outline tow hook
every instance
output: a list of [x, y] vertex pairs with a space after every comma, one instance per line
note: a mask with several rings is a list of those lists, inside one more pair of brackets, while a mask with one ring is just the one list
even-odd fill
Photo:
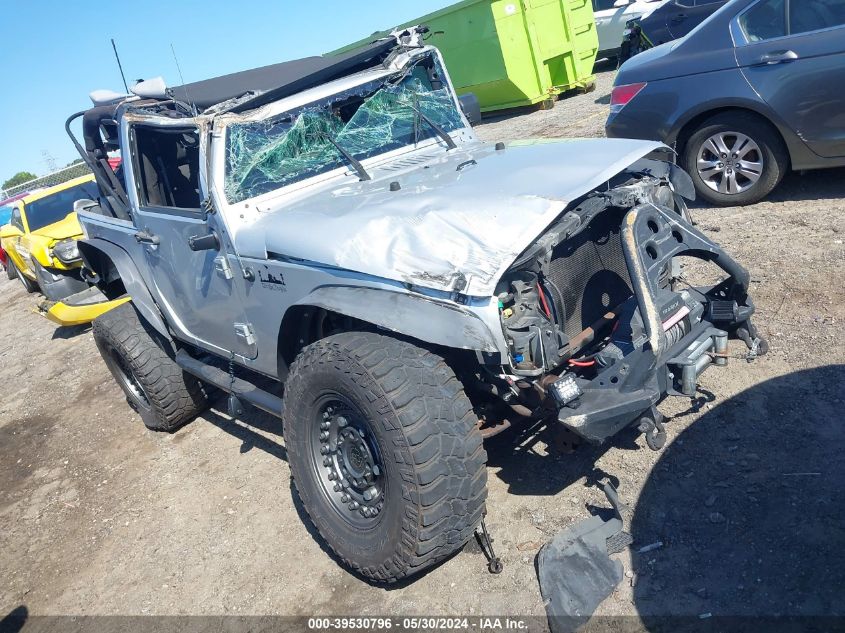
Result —
[[650, 449], [654, 451], [659, 451], [664, 447], [667, 439], [664, 423], [664, 417], [655, 407], [651, 407], [639, 420], [638, 430], [644, 434], [646, 442]]

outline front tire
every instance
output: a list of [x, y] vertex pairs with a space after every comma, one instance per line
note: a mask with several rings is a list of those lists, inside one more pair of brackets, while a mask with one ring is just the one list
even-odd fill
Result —
[[172, 432], [193, 419], [207, 407], [207, 401], [201, 383], [194, 377], [184, 372], [156, 341], [156, 337], [141, 320], [131, 302], [120, 305], [95, 319], [93, 323], [93, 334], [95, 342], [105, 363], [124, 392], [128, 403], [140, 416], [144, 424], [151, 430]]
[[19, 279], [25, 289], [27, 293], [33, 293], [37, 292], [39, 288], [36, 282], [31, 280], [23, 274], [20, 270], [10, 259], [9, 263], [13, 271], [15, 276]]
[[684, 145], [683, 156], [683, 166], [690, 175], [700, 196], [712, 204], [720, 206], [741, 206], [755, 203], [766, 197], [780, 182], [788, 169], [789, 155], [777, 132], [767, 123], [756, 116], [740, 112], [725, 112], [712, 117], [703, 123], [690, 137]]
[[305, 510], [324, 540], [346, 565], [363, 576], [379, 582], [391, 582], [423, 571], [459, 549], [470, 539], [483, 514], [486, 495], [486, 455], [473, 411], [460, 383], [442, 358], [408, 343], [372, 333], [344, 333], [325, 338], [305, 348], [293, 364], [285, 387], [284, 434], [293, 480]]

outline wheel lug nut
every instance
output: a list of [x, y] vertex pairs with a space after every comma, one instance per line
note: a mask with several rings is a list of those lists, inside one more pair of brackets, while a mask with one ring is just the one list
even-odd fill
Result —
[[325, 457], [323, 460], [323, 464], [324, 466], [328, 466], [331, 464], [331, 460], [329, 457]]
[[328, 430], [330, 427], [330, 422], [326, 421], [326, 422], [321, 423], [321, 429], [326, 430]]
[[339, 492], [342, 490], [342, 486], [340, 482], [336, 482], [333, 488], [335, 492]]
[[344, 493], [341, 497], [341, 502], [346, 503], [349, 501], [350, 497], [346, 494]]
[[349, 507], [351, 510], [355, 510], [358, 509], [359, 505], [360, 504], [356, 501], [352, 501], [349, 503]]
[[329, 472], [328, 475], [329, 480], [333, 480], [337, 479], [337, 473], [333, 470]]
[[329, 437], [329, 433], [324, 431], [320, 435], [320, 440], [322, 441], [326, 441]]

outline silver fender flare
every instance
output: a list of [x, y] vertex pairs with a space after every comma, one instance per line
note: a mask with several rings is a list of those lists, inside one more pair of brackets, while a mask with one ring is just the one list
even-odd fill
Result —
[[87, 240], [79, 240], [78, 247], [86, 267], [102, 276], [103, 267], [97, 263], [104, 257], [112, 262], [134, 306], [144, 319], [160, 334], [168, 340], [173, 340], [158, 308], [136, 266], [127, 252], [115, 244], [99, 238], [94, 238]]
[[441, 301], [418, 294], [351, 286], [324, 286], [316, 289], [297, 302], [297, 306], [315, 306], [364, 321], [397, 333], [429, 343], [455, 349], [464, 349], [492, 353], [500, 351], [495, 338], [488, 327], [478, 315], [453, 303]]

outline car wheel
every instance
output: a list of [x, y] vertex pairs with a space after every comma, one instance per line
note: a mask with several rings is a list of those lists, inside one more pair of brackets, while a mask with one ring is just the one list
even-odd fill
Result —
[[766, 197], [779, 183], [788, 169], [789, 159], [788, 154], [780, 137], [767, 123], [753, 115], [742, 113], [722, 113], [707, 120], [692, 134], [686, 143], [683, 152], [684, 167], [692, 178], [699, 195], [710, 203], [721, 206], [739, 206], [755, 203]]
[[154, 336], [142, 322], [131, 303], [125, 303], [96, 318], [93, 323], [93, 337], [103, 359], [115, 379], [124, 392], [128, 403], [140, 416], [145, 425], [151, 430], [172, 432], [193, 419], [207, 406], [206, 396], [201, 384], [196, 378], [184, 372], [156, 341]]
[[420, 572], [460, 549], [472, 536], [483, 515], [486, 496], [486, 454], [473, 410], [460, 382], [442, 358], [408, 343], [372, 333], [344, 333], [325, 338], [305, 348], [293, 364], [285, 386], [284, 435], [293, 481], [307, 514], [327, 544], [347, 566], [363, 576], [379, 582], [391, 582]]
[[14, 270], [15, 274], [22, 284], [28, 293], [32, 293], [37, 292], [39, 288], [36, 282], [32, 281], [27, 277], [9, 260], [9, 262]]
[[13, 280], [16, 278], [16, 274], [13, 262], [7, 255], [7, 259], [5, 265], [5, 270], [8, 280]]

